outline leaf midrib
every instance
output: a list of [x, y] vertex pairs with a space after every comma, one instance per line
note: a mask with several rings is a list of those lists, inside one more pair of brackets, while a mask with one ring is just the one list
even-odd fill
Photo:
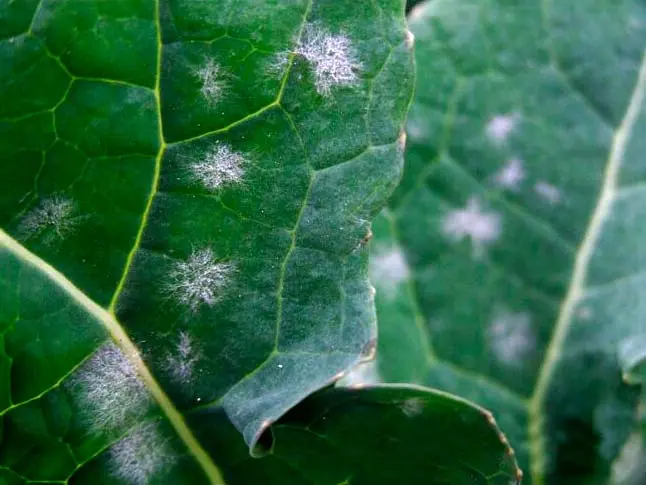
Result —
[[646, 88], [646, 49], [642, 59], [635, 86], [630, 98], [624, 117], [615, 131], [603, 179], [603, 183], [598, 201], [591, 218], [586, 233], [578, 250], [571, 279], [557, 319], [557, 322], [547, 349], [546, 357], [539, 371], [536, 386], [530, 400], [529, 412], [530, 434], [530, 471], [534, 485], [544, 484], [543, 470], [546, 458], [545, 441], [541, 428], [544, 420], [542, 404], [549, 387], [551, 379], [563, 349], [576, 307], [585, 291], [588, 266], [593, 256], [596, 244], [599, 239], [603, 225], [609, 213], [617, 191], [619, 172], [626, 145], [639, 114], [639, 110], [645, 98]]

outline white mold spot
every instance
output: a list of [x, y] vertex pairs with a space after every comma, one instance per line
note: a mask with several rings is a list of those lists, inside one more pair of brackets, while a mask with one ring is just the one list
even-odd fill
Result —
[[58, 195], [54, 195], [43, 200], [23, 217], [17, 229], [19, 236], [25, 240], [40, 237], [45, 244], [49, 244], [63, 239], [74, 231], [76, 227], [85, 217], [79, 215], [75, 203], [71, 199]]
[[130, 422], [138, 419], [145, 415], [153, 403], [152, 399], [145, 386], [140, 380], [135, 368], [118, 347], [112, 343], [107, 343], [98, 349], [94, 354], [68, 382], [76, 402], [82, 420], [90, 429], [94, 433], [104, 432], [109, 433], [116, 432], [123, 429]]
[[273, 77], [281, 77], [285, 74], [288, 67], [290, 63], [290, 57], [291, 53], [288, 51], [282, 51], [277, 53], [271, 58], [268, 66], [266, 70], [269, 75]]
[[495, 185], [501, 188], [513, 191], [517, 191], [521, 183], [522, 183], [526, 176], [523, 163], [520, 159], [514, 158], [509, 160], [501, 170], [495, 174], [494, 179]]
[[516, 127], [520, 117], [516, 114], [506, 114], [504, 115], [497, 115], [490, 119], [486, 126], [485, 130], [487, 135], [490, 140], [497, 144], [501, 144], [505, 142], [511, 133]]
[[183, 385], [187, 385], [191, 383], [193, 379], [196, 365], [200, 357], [199, 351], [195, 349], [195, 346], [191, 337], [186, 331], [181, 331], [174, 352], [169, 353], [166, 357], [165, 367], [175, 381]]
[[315, 83], [318, 94], [329, 95], [334, 86], [349, 86], [358, 82], [357, 73], [361, 68], [361, 63], [357, 60], [355, 51], [349, 38], [342, 34], [334, 35], [316, 23], [309, 23], [305, 27], [301, 41], [297, 47], [296, 54], [301, 55], [311, 64], [315, 75]]
[[403, 253], [399, 248], [394, 247], [384, 250], [376, 249], [370, 260], [370, 265], [369, 269], [371, 282], [381, 291], [384, 297], [391, 299], [395, 297], [397, 289], [401, 283], [408, 279], [410, 272]]
[[232, 263], [224, 262], [217, 262], [211, 248], [204, 248], [199, 250], [194, 250], [187, 260], [175, 263], [169, 275], [169, 282], [164, 286], [168, 294], [180, 303], [188, 307], [195, 313], [203, 303], [210, 306], [216, 303], [222, 290], [227, 286], [231, 274], [235, 271], [235, 267]]
[[208, 59], [202, 67], [196, 71], [196, 76], [199, 80], [201, 84], [200, 91], [202, 96], [209, 101], [209, 103], [214, 104], [221, 100], [228, 85], [228, 75], [221, 66], [211, 59]]
[[558, 188], [546, 182], [542, 181], [538, 181], [534, 186], [534, 190], [537, 195], [552, 205], [559, 203], [561, 199], [561, 193]]
[[378, 384], [384, 381], [379, 374], [376, 360], [365, 362], [359, 364], [342, 377], [338, 382], [338, 386], [358, 388], [368, 385]]
[[488, 212], [483, 210], [478, 199], [474, 197], [469, 199], [465, 208], [450, 211], [442, 221], [442, 232], [449, 239], [454, 242], [458, 242], [468, 237], [471, 241], [475, 257], [482, 257], [487, 246], [497, 241], [501, 235], [502, 227], [501, 216], [495, 212]]
[[520, 360], [524, 358], [534, 350], [535, 346], [535, 337], [532, 329], [531, 316], [525, 312], [512, 312], [502, 309], [498, 309], [495, 313], [492, 321], [488, 329], [488, 337], [489, 343], [495, 355], [499, 360], [508, 365], [519, 364]]
[[407, 417], [412, 418], [419, 415], [423, 412], [424, 408], [424, 401], [419, 398], [410, 398], [405, 400], [401, 403], [400, 408]]
[[132, 485], [149, 485], [171, 468], [177, 459], [167, 439], [162, 435], [157, 423], [146, 423], [133, 429], [122, 439], [111, 447], [109, 451], [110, 465], [113, 476], [123, 482]]
[[203, 161], [196, 163], [191, 166], [191, 170], [193, 178], [209, 190], [214, 191], [226, 185], [238, 182], [240, 182], [244, 174], [244, 169], [245, 157], [241, 154], [232, 150], [230, 146], [220, 143], [216, 143], [213, 149], [206, 154]]

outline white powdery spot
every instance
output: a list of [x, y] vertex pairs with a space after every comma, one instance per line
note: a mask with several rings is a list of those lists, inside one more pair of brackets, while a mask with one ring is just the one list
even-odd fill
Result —
[[177, 461], [177, 457], [173, 451], [167, 439], [163, 436], [156, 423], [146, 423], [133, 429], [122, 439], [110, 448], [109, 453], [111, 471], [114, 477], [125, 483], [133, 485], [148, 485], [170, 468]]
[[230, 146], [220, 143], [216, 143], [215, 147], [206, 154], [203, 161], [196, 163], [191, 166], [191, 171], [194, 179], [200, 183], [206, 188], [213, 191], [218, 189], [222, 186], [240, 181], [244, 174], [243, 166], [246, 160], [242, 154], [233, 151]]
[[403, 253], [399, 248], [394, 247], [386, 250], [381, 250], [377, 249], [370, 259], [370, 265], [369, 269], [371, 282], [380, 289], [385, 297], [391, 299], [395, 296], [397, 289], [402, 282], [408, 279], [410, 272]]
[[200, 357], [199, 352], [194, 348], [194, 344], [190, 335], [184, 331], [180, 331], [179, 338], [175, 350], [167, 355], [165, 365], [166, 369], [170, 373], [174, 380], [184, 385], [188, 384], [193, 380], [195, 366]]
[[339, 386], [348, 387], [361, 387], [361, 386], [377, 384], [383, 382], [379, 373], [376, 360], [366, 362], [362, 362], [357, 365], [340, 379], [338, 383]]
[[486, 126], [485, 130], [488, 137], [494, 142], [498, 144], [504, 143], [517, 125], [518, 121], [518, 114], [507, 114], [505, 115], [497, 115], [490, 119]]
[[325, 95], [329, 95], [333, 86], [348, 86], [357, 83], [357, 72], [361, 67], [349, 38], [344, 35], [334, 35], [317, 24], [306, 24], [302, 38], [295, 53], [301, 55], [311, 64], [315, 74], [315, 84], [318, 93]]
[[504, 167], [494, 175], [494, 183], [499, 187], [517, 192], [521, 183], [522, 183], [526, 176], [523, 163], [521, 160], [515, 158], [508, 161]]
[[201, 84], [200, 91], [203, 97], [207, 99], [212, 104], [214, 104], [221, 100], [222, 96], [228, 85], [227, 78], [227, 74], [222, 67], [211, 59], [207, 59], [206, 64], [196, 71], [196, 75]]
[[484, 253], [486, 247], [499, 239], [502, 231], [502, 227], [501, 216], [495, 212], [487, 212], [482, 209], [480, 205], [480, 201], [473, 197], [468, 200], [467, 205], [464, 209], [457, 209], [449, 212], [442, 222], [442, 231], [445, 236], [454, 242], [458, 242], [468, 237], [471, 241], [475, 257], [481, 257]]
[[537, 195], [538, 195], [552, 205], [557, 204], [561, 199], [561, 193], [558, 188], [544, 181], [540, 181], [535, 184], [534, 189]]
[[52, 197], [44, 199], [34, 208], [23, 217], [18, 227], [18, 233], [21, 238], [28, 239], [42, 237], [43, 242], [47, 244], [51, 243], [57, 240], [61, 240], [74, 231], [75, 227], [84, 218], [76, 214], [76, 205], [71, 199], [58, 195], [53, 195]]
[[518, 364], [520, 359], [525, 357], [535, 349], [535, 337], [533, 333], [531, 322], [531, 316], [525, 312], [512, 312], [499, 309], [494, 315], [494, 317], [488, 329], [488, 337], [490, 345], [497, 358], [506, 364]]
[[94, 433], [119, 431], [130, 422], [139, 418], [146, 414], [153, 402], [145, 386], [141, 381], [133, 365], [116, 345], [112, 343], [108, 343], [100, 347], [96, 352], [69, 381], [69, 385], [75, 398], [82, 420], [90, 429]]
[[424, 408], [424, 401], [420, 398], [410, 398], [403, 401], [399, 406], [402, 411], [407, 417], [412, 418], [419, 415], [423, 412]]
[[176, 262], [169, 275], [169, 280], [165, 286], [165, 291], [180, 303], [188, 307], [194, 312], [203, 304], [211, 306], [218, 300], [220, 293], [226, 286], [235, 267], [232, 263], [224, 262], [217, 262], [211, 248], [204, 248], [193, 252], [186, 261]]

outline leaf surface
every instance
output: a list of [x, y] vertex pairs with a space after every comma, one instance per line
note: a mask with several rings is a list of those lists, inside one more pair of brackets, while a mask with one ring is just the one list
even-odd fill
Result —
[[[32, 341], [29, 328], [19, 327], [7, 334], [5, 344], [10, 351], [28, 343], [41, 350], [46, 360], [36, 360], [33, 366], [23, 370], [22, 378], [57, 374], [60, 355], [80, 363], [50, 389], [22, 402], [11, 403], [3, 410], [0, 446], [0, 483], [22, 485], [38, 482], [98, 485], [154, 483], [224, 484], [268, 483], [313, 484], [366, 484], [401, 478], [412, 484], [450, 485], [519, 483], [520, 475], [511, 449], [489, 412], [455, 397], [420, 388], [396, 386], [369, 388], [332, 388], [316, 393], [291, 411], [267, 431], [256, 451], [262, 450], [261, 459], [254, 459], [224, 407], [218, 405], [178, 411], [162, 390], [113, 316], [91, 301], [59, 273], [1, 232], [0, 262], [6, 275], [19, 281], [11, 286], [21, 302], [21, 321], [37, 327], [47, 345]], [[96, 349], [86, 358], [86, 348]]]
[[380, 333], [379, 370], [384, 381], [428, 384], [474, 401], [494, 412], [533, 484], [605, 483], [613, 461], [634, 428], [639, 388], [624, 381], [646, 353], [646, 312], [643, 295], [646, 254], [644, 242], [645, 191], [646, 87], [646, 11], [642, 2], [629, 1], [491, 2], [435, 0], [416, 8], [409, 20], [417, 41], [418, 84], [408, 123], [409, 144], [403, 181], [376, 225], [371, 267], [376, 293]]
[[[274, 1], [128, 0], [21, 0], [0, 3], [0, 390], [0, 483], [153, 484], [255, 483], [229, 469], [228, 449], [262, 452], [261, 434], [288, 410], [374, 351], [375, 321], [365, 245], [371, 220], [399, 179], [403, 146], [402, 125], [413, 88], [411, 45], [404, 23], [402, 2]], [[469, 428], [493, 448], [470, 452], [468, 462], [494, 480], [515, 470], [497, 430], [480, 410], [461, 403], [444, 414], [475, 419]], [[372, 422], [356, 423], [374, 433], [396, 422], [387, 415], [407, 391], [369, 391], [365, 400], [386, 417], [383, 428]], [[358, 404], [346, 403], [343, 390], [319, 403], [335, 409], [333, 434], [339, 440]], [[297, 462], [306, 426], [301, 433], [276, 431], [284, 463]], [[443, 396], [420, 414], [439, 417], [454, 400]], [[268, 483], [285, 483], [265, 460], [257, 460]], [[320, 468], [307, 473], [318, 483], [334, 485]], [[356, 434], [357, 452], [370, 453], [375, 446]], [[344, 472], [371, 474], [348, 457]], [[220, 423], [203, 434], [209, 416], [220, 416]], [[334, 466], [332, 450], [320, 458]]]

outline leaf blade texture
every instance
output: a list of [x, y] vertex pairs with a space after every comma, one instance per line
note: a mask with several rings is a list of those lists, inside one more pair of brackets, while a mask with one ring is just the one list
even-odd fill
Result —
[[[150, 0], [27, 0], [0, 4], [0, 349], [0, 483], [149, 484], [244, 483], [224, 463], [228, 447], [261, 454], [260, 436], [288, 410], [373, 352], [375, 332], [372, 293], [367, 277], [366, 239], [371, 221], [399, 179], [402, 163], [402, 125], [412, 91], [412, 55], [401, 2], [379, 0], [363, 6], [353, 2]], [[473, 425], [497, 445], [486, 464], [493, 474], [504, 447], [494, 426], [468, 405], [465, 414], [481, 418]], [[221, 450], [207, 448], [214, 436], [197, 436], [210, 414], [224, 417], [214, 435], [231, 431]], [[295, 439], [278, 437], [288, 462], [297, 460]], [[266, 469], [267, 483], [282, 483], [265, 458], [253, 463]]]
[[638, 213], [642, 210], [640, 183], [644, 169], [639, 149], [644, 132], [644, 8], [633, 2], [604, 3], [607, 37], [597, 37], [598, 2], [525, 2], [522, 6], [501, 2], [465, 2], [429, 1], [411, 11], [410, 23], [417, 40], [418, 87], [408, 122], [409, 143], [403, 181], [375, 226], [372, 266], [380, 326], [379, 373], [385, 381], [421, 383], [460, 395], [492, 410], [515, 448], [528, 483], [603, 483], [634, 427], [638, 388], [630, 383], [630, 374], [644, 357], [643, 308], [640, 304], [641, 232]]

